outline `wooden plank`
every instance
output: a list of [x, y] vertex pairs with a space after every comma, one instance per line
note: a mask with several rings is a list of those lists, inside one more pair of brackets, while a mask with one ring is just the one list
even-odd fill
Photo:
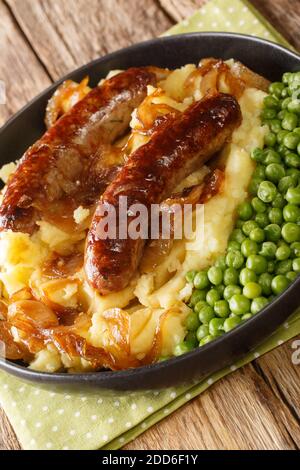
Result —
[[1, 408], [0, 409], [0, 451], [3, 450], [20, 450], [21, 448], [17, 438], [5, 414]]
[[[179, 410], [174, 414], [150, 429], [134, 441], [126, 446], [126, 449], [179, 449], [190, 450], [194, 449], [211, 450], [215, 449], [232, 450], [298, 449], [294, 438], [300, 430], [299, 424], [281, 398], [276, 396], [268, 385], [256, 371], [252, 365], [247, 365], [239, 371], [222, 379], [201, 396]], [[285, 427], [284, 422], [289, 422], [289, 432]], [[265, 357], [267, 363], [269, 355]], [[278, 353], [280, 357], [280, 348]]]
[[23, 0], [6, 0], [27, 38], [53, 78], [56, 79], [71, 70], [89, 61], [109, 52], [158, 35], [170, 27], [172, 23], [155, 1], [151, 0], [132, 0], [128, 1], [120, 0], [67, 0], [45, 0], [41, 1]]
[[[300, 50], [300, 37], [299, 33], [300, 15], [300, 4], [299, 0], [251, 0], [251, 2], [257, 9], [277, 30], [281, 32], [286, 39], [297, 49]], [[194, 13], [196, 9], [202, 6], [208, 0], [182, 0], [179, 2], [176, 0], [158, 0], [170, 17], [177, 21], [180, 21]]]
[[4, 82], [6, 90], [6, 104], [0, 104], [0, 126], [14, 113], [17, 111], [38, 93], [48, 86], [51, 82], [49, 77], [43, 68], [33, 52], [24, 39], [23, 35], [18, 29], [6, 6], [0, 2], [0, 38], [1, 58], [0, 79]]

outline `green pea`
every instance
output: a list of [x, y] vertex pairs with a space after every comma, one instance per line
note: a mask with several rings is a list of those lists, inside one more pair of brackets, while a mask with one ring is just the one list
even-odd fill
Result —
[[[277, 109], [280, 105], [279, 99], [269, 95], [265, 97], [263, 101], [264, 107], [269, 108], [273, 108]], [[281, 92], [279, 96], [280, 98], [281, 94]]]
[[262, 162], [264, 159], [264, 151], [260, 148], [256, 148], [251, 151], [251, 157], [254, 161], [258, 162]]
[[260, 274], [267, 271], [267, 261], [263, 256], [259, 255], [252, 254], [247, 258], [246, 267], [249, 269], [253, 270], [256, 274]]
[[215, 287], [215, 288], [218, 292], [220, 295], [220, 297], [223, 297], [223, 293], [225, 288], [224, 284], [220, 284], [216, 286]]
[[231, 312], [237, 315], [242, 315], [248, 312], [250, 308], [250, 303], [249, 299], [242, 294], [235, 294], [230, 298], [229, 303], [230, 308]]
[[293, 271], [297, 272], [296, 273], [300, 272], [300, 258], [298, 257], [299, 258], [295, 258], [292, 263]]
[[[285, 118], [283, 119], [281, 124], [283, 129], [290, 131], [297, 127], [298, 119], [295, 113], [286, 113]], [[271, 117], [270, 119], [272, 119]]]
[[223, 329], [224, 319], [220, 318], [214, 318], [210, 321], [209, 326], [209, 333], [214, 336], [217, 336]]
[[251, 282], [255, 282], [256, 280], [256, 276], [255, 272], [248, 268], [243, 268], [240, 273], [239, 280], [240, 280], [240, 284], [244, 286], [248, 283]]
[[291, 253], [291, 250], [288, 245], [284, 246], [279, 246], [276, 251], [276, 259], [280, 261], [288, 259]]
[[258, 213], [255, 217], [255, 221], [260, 228], [262, 228], [266, 227], [269, 223], [269, 219], [267, 214], [265, 213]]
[[193, 283], [195, 276], [197, 273], [196, 269], [191, 271], [187, 272], [185, 276], [185, 277], [187, 281], [187, 282], [192, 283]]
[[281, 224], [283, 220], [283, 217], [281, 209], [272, 207], [274, 208], [270, 208], [270, 209], [268, 212], [269, 221], [274, 224]]
[[253, 299], [251, 303], [251, 312], [252, 314], [256, 314], [264, 308], [268, 303], [268, 299], [264, 297], [258, 297], [254, 299]]
[[269, 241], [276, 242], [281, 238], [281, 227], [277, 224], [270, 224], [264, 228], [267, 240]]
[[180, 342], [182, 343], [177, 344], [174, 349], [174, 356], [180, 356], [190, 351], [191, 351], [192, 347], [189, 343], [185, 342]]
[[258, 188], [258, 196], [263, 202], [268, 203], [272, 202], [274, 199], [277, 193], [277, 191], [276, 187], [272, 182], [268, 181], [264, 181], [262, 182], [261, 182]]
[[293, 204], [288, 204], [284, 207], [283, 212], [283, 217], [286, 222], [290, 222], [297, 223], [300, 219], [300, 208], [297, 206]]
[[285, 193], [290, 189], [295, 188], [295, 187], [297, 184], [297, 182], [293, 176], [289, 175], [282, 178], [278, 184], [278, 188], [281, 193]]
[[269, 126], [272, 132], [276, 134], [282, 130], [281, 121], [278, 119], [276, 119], [277, 115], [276, 113], [275, 119], [273, 119], [269, 120]]
[[296, 149], [300, 141], [300, 135], [294, 132], [290, 132], [284, 137], [283, 142], [283, 143], [288, 149], [292, 150]]
[[288, 111], [292, 113], [300, 114], [300, 100], [298, 99], [292, 99], [292, 101], [290, 101], [287, 107]]
[[271, 120], [276, 118], [277, 117], [277, 113], [276, 109], [269, 108], [265, 108], [261, 113], [261, 119], [264, 120]]
[[300, 166], [300, 156], [297, 154], [292, 152], [288, 152], [285, 156], [285, 164], [290, 168], [298, 169]]
[[236, 228], [242, 228], [242, 226], [244, 222], [243, 220], [239, 219], [236, 221], [235, 227], [236, 225]]
[[235, 315], [229, 318], [228, 318], [224, 321], [223, 328], [225, 332], [229, 332], [230, 331], [236, 327], [241, 323], [241, 318], [238, 316]]
[[271, 286], [274, 294], [277, 295], [281, 294], [284, 290], [286, 290], [289, 284], [289, 282], [285, 275], [278, 275], [273, 278]]
[[267, 209], [267, 205], [263, 202], [258, 197], [255, 197], [251, 200], [251, 204], [256, 213], [264, 213]]
[[248, 202], [244, 202], [240, 204], [238, 208], [238, 214], [240, 218], [241, 219], [246, 221], [247, 220], [251, 218], [253, 214], [253, 210], [251, 204]]
[[[234, 268], [227, 268], [224, 273], [224, 276], [223, 281], [225, 285], [226, 286], [233, 285], [237, 284], [238, 280], [238, 271]], [[225, 289], [226, 291], [226, 288]]]
[[280, 154], [273, 149], [269, 149], [265, 151], [264, 156], [263, 162], [266, 166], [273, 163], [277, 163], [280, 164], [281, 162], [281, 158]]
[[[248, 239], [247, 239], [243, 241], [241, 247], [241, 251], [244, 256], [247, 257], [251, 254], [256, 254], [258, 251], [258, 246], [256, 242], [252, 240]], [[249, 233], [251, 234], [253, 231], [253, 230]], [[256, 230], [255, 228], [254, 230]]]
[[295, 242], [291, 244], [290, 247], [292, 251], [292, 256], [295, 257], [300, 257], [300, 242]]
[[229, 301], [228, 300], [234, 295], [237, 294], [241, 294], [242, 290], [240, 286], [236, 285], [234, 285], [230, 284], [225, 287], [223, 295], [225, 300]]
[[269, 93], [276, 96], [278, 98], [282, 97], [281, 96], [281, 94], [284, 88], [284, 84], [281, 82], [274, 82], [270, 84], [269, 89]]
[[215, 262], [215, 266], [219, 268], [223, 271], [226, 269], [226, 257], [223, 255], [222, 255], [218, 257]]
[[212, 335], [208, 335], [202, 339], [201, 340], [199, 344], [201, 346], [203, 346], [216, 339], [216, 337]]
[[288, 90], [289, 89], [285, 88], [282, 90], [281, 97], [284, 99], [289, 96], [288, 94]]
[[226, 256], [226, 263], [229, 268], [233, 268], [238, 269], [244, 264], [244, 258], [241, 252], [239, 251], [229, 251]]
[[285, 170], [283, 166], [281, 164], [277, 163], [270, 163], [266, 168], [265, 173], [268, 180], [275, 183], [279, 182], [281, 178], [283, 178], [285, 175]]
[[268, 261], [267, 269], [267, 273], [273, 273], [275, 270], [276, 265], [274, 261]]
[[283, 130], [279, 132], [276, 137], [277, 138], [277, 142], [280, 144], [284, 143], [283, 142], [284, 137], [289, 134], [289, 131]]
[[217, 285], [221, 284], [223, 279], [223, 274], [222, 269], [215, 266], [213, 266], [208, 270], [207, 275], [209, 280], [212, 284]]
[[[288, 282], [293, 282], [297, 277], [297, 272], [292, 271], [288, 271], [290, 272], [286, 273], [286, 278], [290, 281]], [[300, 268], [300, 262], [298, 267]]]
[[272, 293], [271, 283], [273, 278], [271, 274], [267, 273], [262, 273], [259, 277], [258, 282], [261, 287], [262, 291], [262, 294], [268, 296]]
[[217, 316], [220, 317], [224, 318], [228, 316], [230, 312], [228, 302], [225, 300], [218, 300], [214, 305], [214, 310]]
[[[265, 238], [265, 234], [263, 229], [258, 227], [257, 227], [250, 232], [249, 236], [250, 240], [255, 242], [259, 243], [263, 242]], [[272, 209], [275, 210], [277, 209]]]
[[292, 74], [292, 72], [285, 72], [282, 77], [282, 82], [283, 84], [288, 85], [290, 81]]
[[200, 325], [198, 329], [197, 330], [196, 334], [198, 342], [199, 342], [205, 337], [209, 335], [209, 330], [208, 325]]
[[262, 291], [261, 287], [258, 283], [254, 282], [249, 282], [244, 286], [243, 291], [243, 295], [249, 299], [253, 299], [258, 297], [261, 295]]
[[262, 164], [257, 164], [255, 169], [253, 173], [253, 177], [257, 177], [263, 179], [261, 180], [265, 179], [265, 166]]
[[286, 110], [288, 106], [288, 104], [293, 100], [289, 97], [288, 97], [284, 99], [281, 104], [281, 108]]
[[261, 182], [263, 181], [262, 178], [254, 177], [253, 177], [250, 182], [248, 189], [249, 193], [252, 195], [256, 195], [258, 190], [258, 188]]
[[275, 243], [270, 241], [267, 241], [262, 244], [259, 254], [268, 259], [272, 259], [275, 258], [276, 251], [277, 247]]
[[241, 318], [241, 319], [243, 322], [248, 320], [248, 319], [252, 318], [253, 315], [251, 313], [248, 313], [244, 314]]
[[207, 325], [208, 325], [211, 319], [215, 316], [213, 308], [209, 305], [207, 305], [200, 310], [199, 315], [199, 319], [202, 324]]
[[287, 243], [291, 243], [295, 242], [300, 241], [300, 226], [294, 223], [288, 222], [283, 225], [281, 233], [283, 238]]
[[191, 296], [190, 301], [191, 305], [194, 306], [200, 301], [202, 301], [206, 299], [206, 293], [208, 293], [204, 290], [200, 290], [196, 289], [197, 290], [194, 290]]
[[265, 134], [264, 141], [266, 146], [273, 147], [275, 146], [277, 141], [276, 134], [272, 132], [269, 132], [266, 136]]
[[199, 301], [198, 301], [194, 307], [194, 311], [198, 314], [199, 314], [202, 308], [209, 305], [207, 303], [205, 300], [201, 300]]
[[276, 265], [276, 271], [275, 269], [276, 274], [285, 274], [290, 271], [292, 270], [292, 261], [291, 259], [287, 259], [285, 260], [279, 261]]
[[196, 331], [200, 324], [198, 316], [196, 312], [191, 312], [187, 317], [185, 321], [185, 325], [188, 331]]
[[[211, 306], [213, 307], [216, 301], [218, 301], [220, 299], [220, 295], [218, 291], [215, 289], [211, 289], [207, 292], [206, 299], [207, 303]], [[202, 323], [204, 323], [203, 320]]]
[[206, 288], [209, 287], [210, 284], [207, 273], [205, 271], [201, 271], [197, 273], [194, 278], [194, 284], [195, 288], [200, 289], [202, 289], [201, 290]]
[[236, 241], [241, 244], [246, 237], [242, 231], [241, 229], [234, 229], [231, 234], [230, 239], [232, 241]]
[[[257, 224], [254, 220], [250, 220], [248, 221], [247, 221], [243, 224], [242, 229], [245, 235], [249, 236], [251, 231], [256, 228], [257, 228]], [[244, 239], [246, 238], [245, 236]]]
[[300, 189], [298, 186], [297, 188], [293, 187], [289, 187], [286, 193], [286, 200], [291, 204], [300, 205]]
[[286, 202], [282, 194], [278, 193], [277, 194], [273, 201], [272, 202], [272, 207], [279, 208], [281, 209], [285, 206]]
[[241, 244], [239, 242], [232, 240], [228, 242], [227, 251], [239, 251], [241, 247]]

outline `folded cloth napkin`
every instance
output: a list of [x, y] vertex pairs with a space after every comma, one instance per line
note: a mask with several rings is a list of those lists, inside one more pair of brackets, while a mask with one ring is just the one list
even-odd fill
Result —
[[[300, 334], [300, 310], [298, 311], [263, 344], [236, 364], [217, 373], [201, 383], [195, 383], [185, 386], [157, 391], [140, 392], [131, 395], [117, 396], [102, 395], [100, 391], [96, 395], [72, 393], [54, 393], [29, 384], [1, 372], [0, 377], [0, 397], [1, 403], [24, 449], [56, 449], [60, 450], [77, 449], [83, 450], [104, 449], [117, 449], [132, 440], [147, 429], [205, 390], [217, 380], [297, 335]], [[227, 31], [253, 34], [285, 45], [289, 45], [249, 3], [239, 0], [210, 0], [190, 18], [173, 27], [165, 34], [176, 34], [195, 31]]]

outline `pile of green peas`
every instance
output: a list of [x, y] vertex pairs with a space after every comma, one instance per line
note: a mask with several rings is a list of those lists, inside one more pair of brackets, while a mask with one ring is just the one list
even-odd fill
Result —
[[175, 347], [174, 354], [178, 356], [211, 341], [228, 332], [260, 311], [276, 296], [281, 294], [297, 276], [300, 271], [300, 71], [295, 73], [284, 73], [281, 82], [272, 83], [269, 88], [269, 94], [265, 98], [261, 119], [262, 123], [268, 125], [269, 131], [265, 138], [264, 149], [257, 148], [252, 151], [251, 158], [257, 163], [249, 187], [249, 199], [238, 207], [238, 217], [224, 256], [220, 256], [212, 267], [204, 271], [191, 271], [186, 274], [186, 280], [193, 285], [193, 291], [188, 303], [192, 310], [186, 319], [186, 327], [187, 333], [185, 339]]

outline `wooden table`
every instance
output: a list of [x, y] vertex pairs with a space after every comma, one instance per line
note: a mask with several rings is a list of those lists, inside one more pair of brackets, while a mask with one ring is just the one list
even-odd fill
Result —
[[[204, 0], [0, 0], [0, 77], [7, 85], [7, 105], [0, 107], [0, 125], [38, 93], [65, 73], [97, 57], [122, 47], [159, 35], [175, 23], [193, 13]], [[293, 365], [291, 358], [293, 351], [291, 341], [222, 380], [200, 396], [126, 446], [127, 449], [300, 449], [300, 366]], [[253, 0], [252, 2], [294, 46], [300, 49], [300, 0]], [[18, 441], [3, 411], [0, 417], [0, 449], [21, 449]]]

